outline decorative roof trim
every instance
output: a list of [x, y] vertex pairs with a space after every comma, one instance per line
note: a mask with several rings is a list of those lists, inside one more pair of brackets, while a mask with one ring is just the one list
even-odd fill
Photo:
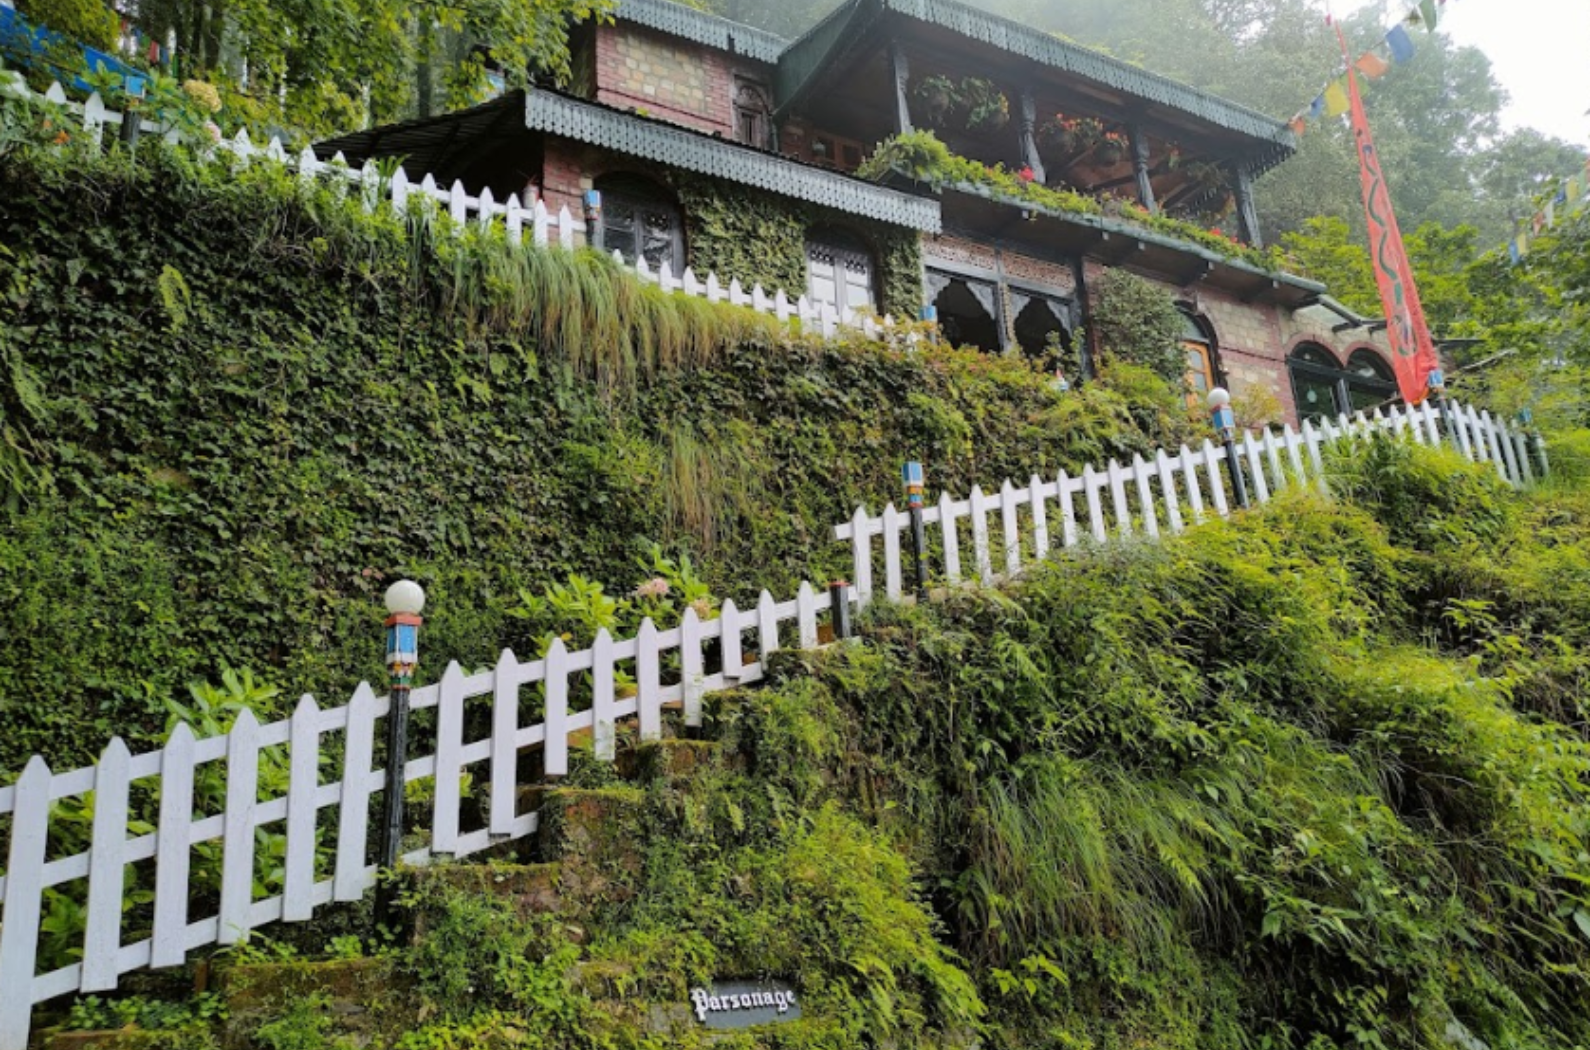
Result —
[[1141, 99], [1169, 106], [1225, 129], [1268, 143], [1261, 162], [1266, 167], [1296, 150], [1296, 137], [1283, 122], [1238, 104], [1004, 18], [949, 0], [851, 0], [786, 48], [780, 63], [780, 105], [784, 109], [806, 90], [835, 53], [856, 43], [869, 23], [888, 12], [934, 25], [1040, 64], [1071, 73]]
[[703, 12], [669, 0], [620, 0], [613, 12], [615, 20], [633, 23], [717, 49], [769, 64], [775, 64], [788, 43], [786, 39], [768, 31]]
[[938, 201], [872, 185], [859, 179], [818, 168], [692, 130], [638, 116], [601, 105], [542, 90], [526, 93], [525, 122], [527, 129], [557, 135], [692, 172], [728, 180], [877, 221], [931, 233], [941, 232], [941, 213]]
[[1327, 290], [1325, 285], [1284, 271], [1271, 271], [1236, 257], [1224, 255], [1198, 244], [1122, 220], [1103, 216], [1060, 210], [1024, 200], [1014, 200], [977, 185], [965, 183], [955, 183], [944, 186], [946, 190], [999, 203], [1068, 223], [1182, 252], [1218, 266], [1223, 266], [1250, 275], [1271, 279], [1315, 295], [1323, 295]]

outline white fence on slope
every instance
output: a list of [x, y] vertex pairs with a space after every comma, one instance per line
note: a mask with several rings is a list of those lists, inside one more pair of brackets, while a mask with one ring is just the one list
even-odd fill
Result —
[[[325, 710], [305, 695], [289, 718], [262, 726], [245, 711], [227, 734], [198, 740], [186, 725], [178, 726], [162, 749], [134, 756], [119, 738], [110, 742], [98, 764], [57, 775], [36, 755], [12, 786], [0, 788], [0, 825], [11, 825], [0, 887], [0, 1050], [26, 1050], [32, 1005], [64, 994], [112, 990], [127, 971], [183, 964], [189, 950], [237, 943], [264, 923], [308, 921], [320, 905], [359, 899], [375, 880], [371, 814], [382, 793], [384, 769], [376, 764], [378, 725], [391, 703], [362, 684], [346, 705]], [[833, 594], [803, 583], [795, 600], [779, 603], [764, 591], [755, 609], [738, 610], [730, 600], [708, 621], [687, 610], [679, 627], [658, 631], [648, 619], [634, 638], [616, 640], [603, 631], [590, 649], [572, 652], [557, 640], [543, 659], [521, 661], [505, 650], [493, 669], [469, 675], [452, 662], [437, 683], [413, 690], [411, 708], [436, 711], [433, 751], [405, 763], [404, 782], [431, 781], [430, 840], [402, 858], [412, 865], [437, 857], [461, 857], [537, 831], [539, 811], [523, 809], [519, 785], [567, 774], [570, 736], [590, 734], [598, 760], [613, 761], [618, 723], [636, 721], [642, 741], [661, 738], [664, 708], [681, 709], [686, 726], [701, 725], [703, 696], [760, 680], [768, 657], [790, 641], [807, 650], [819, 644], [820, 617], [832, 617]], [[79, 960], [38, 973], [41, 924], [51, 890], [66, 891], [84, 910]], [[62, 800], [85, 801], [92, 792], [92, 844], [84, 851], [61, 855], [52, 832]], [[129, 866], [153, 864], [153, 911], [136, 922], [123, 910]], [[216, 812], [196, 813], [195, 782], [214, 772], [224, 776], [224, 805]], [[478, 768], [485, 778], [487, 804], [472, 808], [460, 787], [466, 774]], [[195, 849], [216, 850], [220, 874], [212, 886], [195, 876]], [[282, 856], [261, 857], [256, 832], [274, 826], [286, 833]], [[159, 810], [153, 830], [131, 823], [138, 799]], [[272, 797], [260, 774], [287, 769], [286, 791]], [[526, 723], [520, 692], [534, 686], [539, 720]], [[466, 739], [466, 725], [486, 723], [491, 731], [477, 739]], [[259, 884], [261, 863], [280, 868], [267, 887]], [[539, 769], [523, 779], [520, 764], [539, 753]], [[621, 674], [635, 683], [620, 689]]]
[[[330, 161], [322, 161], [307, 147], [297, 154], [289, 153], [278, 138], [259, 146], [242, 130], [234, 137], [197, 145], [203, 153], [228, 153], [246, 162], [257, 158], [279, 163], [309, 181], [326, 178], [343, 180], [355, 188], [367, 211], [385, 199], [401, 214], [427, 200], [453, 219], [454, 230], [501, 225], [510, 244], [571, 249], [586, 242], [587, 226], [562, 205], [553, 213], [540, 198], [523, 199], [516, 193], [499, 203], [489, 188], [471, 195], [458, 180], [442, 188], [431, 174], [415, 183], [401, 168], [385, 176], [373, 162], [353, 168], [339, 151]], [[700, 280], [690, 267], [676, 276], [667, 264], [653, 270], [641, 256], [631, 268], [617, 251], [612, 252], [615, 262], [666, 291], [747, 308], [772, 315], [784, 323], [800, 322], [804, 328], [832, 337], [844, 326], [874, 339], [894, 326], [894, 319], [827, 303], [813, 304], [805, 294], [792, 298], [781, 288], [770, 294], [757, 284], [747, 292], [737, 278], [725, 283], [713, 272]], [[85, 135], [100, 143], [106, 128], [120, 128], [127, 117], [106, 107], [97, 92], [84, 103], [71, 102], [58, 81], [43, 96], [29, 95], [77, 118]], [[141, 129], [175, 144], [184, 141], [176, 129], [142, 117]], [[0, 103], [28, 90], [0, 79]]]
[[[1165, 530], [1175, 534], [1212, 513], [1227, 516], [1232, 508], [1226, 450], [1206, 440], [1199, 450], [1159, 451], [1151, 461], [1136, 456], [1128, 466], [1111, 460], [1101, 472], [1089, 466], [1076, 478], [1063, 471], [1049, 481], [1035, 475], [1020, 489], [1007, 480], [996, 494], [973, 488], [968, 499], [957, 500], [944, 492], [937, 506], [923, 509], [924, 524], [931, 527], [928, 546], [940, 550], [937, 574], [950, 584], [961, 583], [966, 572], [962, 562], [963, 518], [969, 521], [973, 577], [986, 586], [1020, 573], [1025, 559], [1042, 560], [1052, 549], [1139, 535], [1157, 539]], [[1544, 448], [1489, 414], [1453, 403], [1449, 436], [1437, 410], [1427, 401], [1422, 406], [1304, 424], [1301, 430], [1246, 432], [1235, 445], [1252, 505], [1268, 502], [1274, 493], [1291, 484], [1324, 484], [1322, 446], [1343, 438], [1384, 429], [1424, 444], [1450, 440], [1471, 461], [1491, 463], [1506, 482], [1522, 487], [1547, 469]], [[875, 594], [875, 538], [882, 537], [883, 593], [897, 601], [916, 583], [906, 552], [911, 544], [911, 516], [890, 503], [878, 517], [859, 507], [851, 522], [835, 526], [836, 539], [852, 543], [854, 561], [851, 583], [859, 605], [866, 605]]]

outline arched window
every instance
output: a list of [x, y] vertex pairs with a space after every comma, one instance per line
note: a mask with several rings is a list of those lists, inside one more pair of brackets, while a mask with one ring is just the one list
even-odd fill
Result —
[[1204, 408], [1208, 392], [1219, 383], [1212, 336], [1206, 326], [1186, 308], [1181, 308], [1183, 326], [1181, 337], [1181, 346], [1185, 354], [1187, 395], [1189, 405], [1196, 413]]
[[1350, 355], [1347, 367], [1343, 368], [1332, 354], [1317, 344], [1303, 343], [1294, 350], [1288, 362], [1297, 407], [1301, 420], [1314, 420], [1376, 407], [1398, 397], [1398, 389], [1394, 373], [1383, 357], [1371, 350], [1359, 348]]
[[876, 309], [871, 253], [860, 239], [842, 230], [820, 227], [809, 232], [806, 244], [808, 279], [808, 298], [815, 308], [828, 303], [841, 315], [846, 309]]
[[681, 274], [685, 265], [682, 221], [680, 213], [667, 191], [651, 181], [632, 175], [614, 175], [597, 180], [596, 187], [602, 194], [602, 214], [603, 248], [609, 252], [617, 250], [631, 265], [642, 255], [651, 269], [658, 270], [666, 263], [675, 276]]
[[763, 150], [769, 146], [770, 110], [766, 88], [758, 82], [744, 77], [735, 77], [736, 92], [734, 103], [736, 122], [736, 138], [741, 142]]

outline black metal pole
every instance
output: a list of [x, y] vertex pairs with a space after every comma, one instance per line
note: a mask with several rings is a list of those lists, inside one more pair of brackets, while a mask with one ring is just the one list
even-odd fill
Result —
[[923, 508], [914, 506], [909, 511], [911, 519], [913, 553], [917, 599], [921, 602], [927, 601], [927, 587], [926, 540]]
[[830, 583], [831, 611], [832, 623], [836, 641], [847, 640], [855, 635], [851, 607], [850, 584], [842, 580]]
[[390, 614], [386, 621], [386, 664], [389, 672], [390, 704], [386, 728], [386, 763], [378, 864], [381, 875], [377, 884], [376, 922], [390, 932], [393, 928], [393, 885], [390, 874], [400, 860], [404, 823], [404, 794], [411, 687], [418, 660], [418, 638], [423, 619], [419, 614], [424, 607], [424, 591], [412, 581], [399, 580], [386, 590], [385, 602]]
[[[410, 686], [393, 686], [391, 693], [391, 709], [388, 715], [386, 740], [387, 752], [378, 865], [382, 872], [388, 873], [396, 867], [400, 852], [404, 821], [404, 768], [406, 761]], [[383, 877], [377, 887], [376, 915], [378, 924], [391, 927], [393, 887], [389, 878]]]
[[1240, 508], [1247, 510], [1250, 506], [1245, 477], [1240, 464], [1236, 443], [1232, 437], [1226, 437], [1224, 441], [1228, 471], [1236, 500]]

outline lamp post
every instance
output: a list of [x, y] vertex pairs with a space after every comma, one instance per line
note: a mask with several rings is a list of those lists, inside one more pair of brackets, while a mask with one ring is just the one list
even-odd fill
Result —
[[[387, 760], [383, 800], [383, 813], [378, 866], [383, 869], [392, 869], [398, 861], [403, 827], [404, 767], [406, 762], [410, 691], [418, 659], [418, 638], [425, 598], [424, 590], [412, 580], [398, 580], [387, 589], [384, 600], [389, 615], [386, 621], [386, 663], [389, 672], [390, 706], [387, 722]], [[389, 911], [390, 899], [384, 883], [378, 898], [378, 913], [384, 921]]]
[[902, 478], [906, 489], [908, 507], [911, 523], [917, 597], [919, 603], [927, 601], [927, 575], [925, 559], [926, 544], [924, 515], [925, 477], [921, 462], [909, 461], [902, 468]]
[[1228, 391], [1221, 387], [1215, 387], [1208, 394], [1207, 403], [1210, 410], [1214, 427], [1220, 436], [1226, 453], [1226, 461], [1234, 495], [1239, 506], [1244, 509], [1250, 507], [1244, 475], [1239, 462], [1235, 439], [1236, 429], [1234, 413], [1230, 406], [1231, 397]]

